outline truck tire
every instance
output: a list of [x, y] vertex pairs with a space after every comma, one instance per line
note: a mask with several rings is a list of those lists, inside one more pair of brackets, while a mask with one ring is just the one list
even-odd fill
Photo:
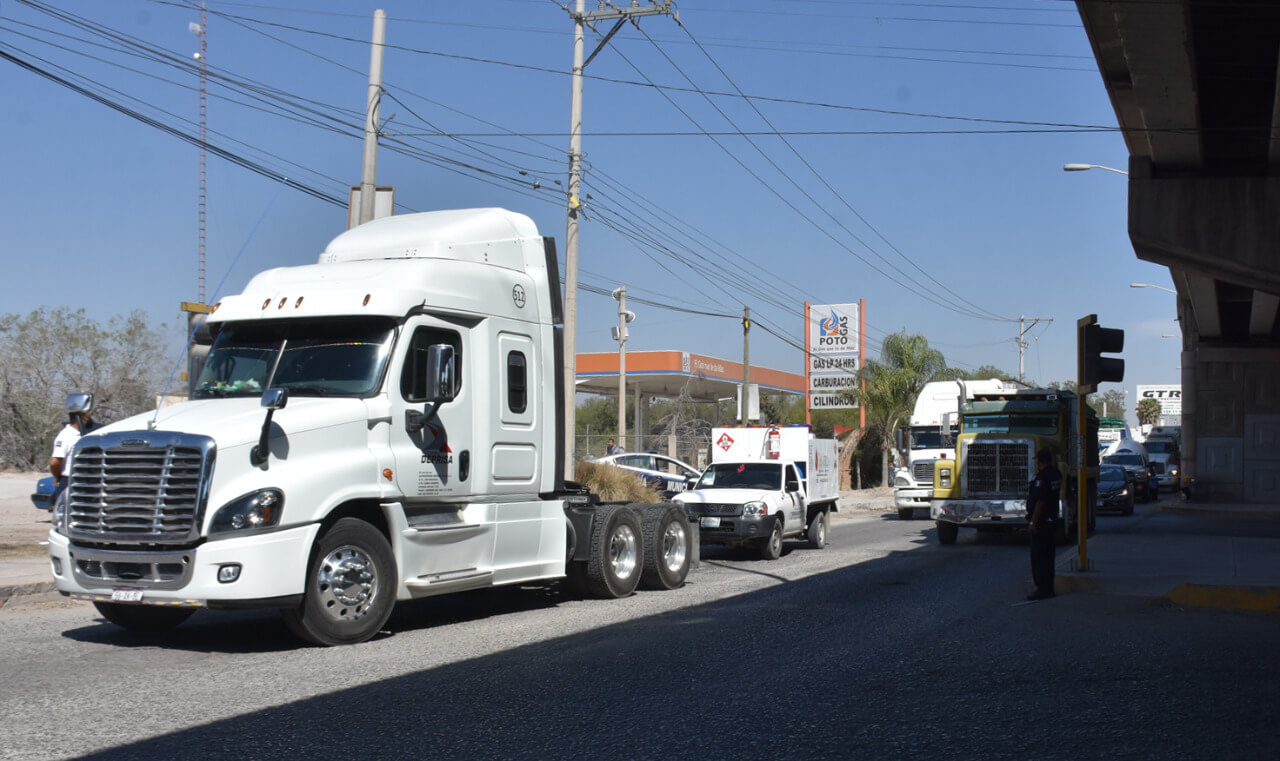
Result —
[[823, 549], [826, 543], [827, 533], [829, 526], [829, 512], [824, 509], [814, 516], [809, 525], [807, 531], [808, 546], [812, 549]]
[[398, 574], [391, 547], [382, 533], [365, 521], [351, 517], [338, 520], [316, 542], [306, 574], [303, 601], [297, 608], [281, 610], [285, 623], [295, 635], [316, 645], [329, 646], [360, 643], [371, 638], [385, 625], [394, 605]]
[[781, 554], [783, 541], [783, 528], [781, 520], [775, 519], [770, 535], [762, 541], [759, 547], [759, 554], [762, 560], [775, 560], [779, 558]]
[[618, 598], [630, 595], [636, 588], [642, 575], [643, 557], [642, 529], [639, 515], [628, 507], [620, 505], [602, 506], [592, 523], [589, 553], [583, 585], [590, 596], [603, 599]]
[[154, 633], [168, 631], [178, 626], [194, 613], [195, 608], [172, 607], [104, 602], [94, 601], [94, 606], [109, 622], [128, 630], [141, 633]]
[[937, 536], [940, 543], [944, 545], [951, 545], [955, 544], [958, 534], [959, 527], [957, 524], [943, 521], [936, 521]]
[[912, 520], [914, 516], [914, 508], [898, 508], [897, 512], [900, 520]]
[[649, 505], [634, 505], [630, 507], [641, 511], [644, 560], [640, 584], [644, 589], [665, 590], [676, 589], [683, 584], [689, 570], [692, 553], [692, 535], [685, 512], [680, 506], [670, 503]]

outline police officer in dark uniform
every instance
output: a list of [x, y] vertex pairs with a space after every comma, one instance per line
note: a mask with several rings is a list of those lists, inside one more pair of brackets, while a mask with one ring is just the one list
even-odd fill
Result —
[[1063, 476], [1054, 465], [1051, 451], [1046, 448], [1038, 451], [1036, 456], [1037, 470], [1036, 477], [1030, 481], [1026, 505], [1030, 532], [1030, 551], [1032, 576], [1037, 590], [1026, 598], [1037, 601], [1055, 596], [1054, 575], [1054, 544], [1059, 512], [1059, 497]]

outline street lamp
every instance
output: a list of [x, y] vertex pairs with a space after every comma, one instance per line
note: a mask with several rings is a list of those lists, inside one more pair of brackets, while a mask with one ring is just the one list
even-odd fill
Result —
[[1140, 283], [1131, 283], [1130, 288], [1154, 288], [1168, 292], [1176, 295], [1178, 291], [1166, 287], [1157, 285]]
[[1073, 163], [1068, 163], [1063, 166], [1063, 171], [1086, 171], [1092, 169], [1100, 169], [1127, 176], [1129, 172], [1101, 165]]
[[[619, 302], [619, 324], [611, 329], [614, 338], [619, 344], [618, 425], [618, 442], [621, 446], [625, 442], [626, 430], [626, 343], [628, 336], [627, 324], [634, 320], [635, 314], [626, 308], [626, 286], [621, 286], [612, 292], [611, 296]], [[637, 451], [639, 433], [637, 425]], [[639, 414], [637, 400], [637, 419]]]

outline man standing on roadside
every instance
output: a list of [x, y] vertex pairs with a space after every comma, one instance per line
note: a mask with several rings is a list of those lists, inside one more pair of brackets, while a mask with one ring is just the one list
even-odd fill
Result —
[[1051, 451], [1045, 448], [1038, 451], [1036, 457], [1037, 470], [1036, 477], [1030, 482], [1026, 506], [1029, 519], [1031, 571], [1036, 590], [1026, 598], [1037, 601], [1055, 596], [1054, 573], [1054, 541], [1059, 514], [1059, 497], [1063, 476], [1054, 465]]
[[621, 447], [616, 444], [614, 438], [609, 438], [605, 450], [605, 456], [623, 453]]
[[69, 422], [56, 436], [49, 462], [49, 471], [55, 480], [55, 491], [51, 504], [54, 504], [67, 484], [67, 475], [70, 471], [72, 451], [81, 436], [98, 427], [91, 418], [92, 395], [71, 395], [75, 396], [88, 396], [87, 400], [77, 399], [73, 409], [72, 398], [68, 398]]

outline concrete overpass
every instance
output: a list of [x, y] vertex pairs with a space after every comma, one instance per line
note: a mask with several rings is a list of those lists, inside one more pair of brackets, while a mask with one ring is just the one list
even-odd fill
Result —
[[1138, 258], [1169, 267], [1177, 291], [1178, 315], [1182, 328], [1183, 470], [1196, 479], [1197, 502], [1275, 502], [1280, 495], [1280, 334], [1277, 330], [1280, 286], [1280, 3], [1264, 0], [1077, 0], [1077, 6], [1129, 151], [1129, 233]]

